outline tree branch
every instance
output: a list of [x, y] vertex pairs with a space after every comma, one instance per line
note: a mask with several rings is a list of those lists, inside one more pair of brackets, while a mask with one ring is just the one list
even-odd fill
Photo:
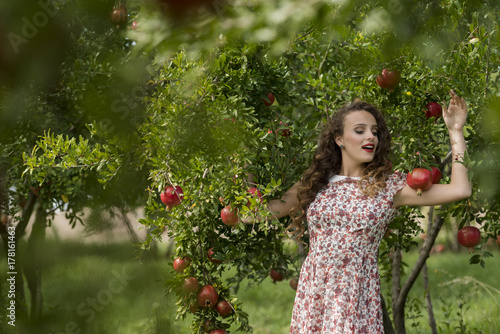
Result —
[[394, 304], [397, 306], [404, 305], [405, 302], [410, 290], [417, 279], [424, 265], [427, 258], [429, 257], [430, 251], [436, 239], [438, 234], [444, 223], [444, 218], [440, 216], [436, 216], [434, 225], [433, 223], [432, 231], [427, 233], [427, 237], [421, 250], [418, 258], [414, 266], [407, 279], [404, 283], [401, 289], [397, 299]]
[[[425, 261], [422, 269], [422, 273], [424, 288], [426, 303], [429, 320], [429, 325], [431, 329], [432, 334], [437, 334], [437, 328], [436, 321], [434, 315], [432, 302], [429, 285], [427, 265]], [[431, 231], [432, 229], [434, 217], [434, 207], [431, 207], [428, 213], [428, 224], [427, 231]]]

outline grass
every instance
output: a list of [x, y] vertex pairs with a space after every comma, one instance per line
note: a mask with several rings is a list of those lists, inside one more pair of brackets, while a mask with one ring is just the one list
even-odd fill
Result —
[[[172, 274], [166, 258], [162, 255], [145, 259], [141, 261], [135, 260], [132, 247], [125, 245], [96, 245], [65, 243], [51, 241], [46, 248], [46, 262], [42, 280], [44, 301], [43, 319], [33, 328], [22, 333], [53, 334], [70, 333], [91, 334], [150, 334], [154, 333], [177, 334], [189, 333], [191, 315], [185, 321], [174, 320], [176, 311], [175, 296], [164, 295], [164, 279]], [[469, 253], [447, 253], [432, 255], [428, 262], [431, 290], [436, 317], [441, 333], [499, 333], [500, 293], [500, 279], [499, 252], [495, 250], [495, 257], [489, 259], [485, 269], [468, 263]], [[237, 295], [244, 303], [244, 311], [248, 313], [255, 334], [276, 333], [288, 333], [295, 292], [291, 289], [286, 281], [274, 284], [267, 278], [259, 287], [251, 289], [242, 288]], [[429, 333], [421, 277], [411, 292], [407, 309], [407, 333]], [[404, 260], [410, 264], [416, 259], [416, 253], [404, 254]], [[4, 325], [2, 329], [6, 334], [15, 333]], [[5, 263], [0, 265], [3, 272]]]
[[[427, 262], [429, 278], [430, 292], [439, 333], [492, 333], [500, 333], [500, 279], [500, 252], [493, 250], [494, 257], [487, 260], [485, 268], [478, 265], [469, 265], [470, 255], [465, 252], [459, 253], [448, 252], [431, 255]], [[409, 333], [429, 333], [427, 310], [425, 306], [423, 282], [421, 274], [410, 293], [407, 314], [406, 326]], [[418, 255], [415, 251], [404, 255], [404, 261], [410, 264], [414, 263]], [[417, 299], [423, 304], [418, 306]]]

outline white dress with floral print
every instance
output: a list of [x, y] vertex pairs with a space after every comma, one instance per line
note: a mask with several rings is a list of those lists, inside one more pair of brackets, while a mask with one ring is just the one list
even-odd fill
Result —
[[383, 326], [380, 293], [380, 280], [378, 268], [378, 251], [380, 243], [389, 223], [395, 215], [396, 210], [393, 206], [393, 196], [406, 185], [406, 174], [396, 172], [387, 179], [385, 189], [372, 198], [362, 195], [358, 188], [358, 179], [342, 176], [334, 176], [323, 190], [318, 193], [315, 199], [310, 205], [307, 214], [310, 242], [309, 253], [302, 266], [293, 310], [290, 333], [297, 334], [384, 333]]

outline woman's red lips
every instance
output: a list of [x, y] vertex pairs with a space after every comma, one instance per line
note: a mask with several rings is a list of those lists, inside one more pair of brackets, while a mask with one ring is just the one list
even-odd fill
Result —
[[373, 152], [374, 148], [374, 145], [372, 144], [368, 144], [363, 146], [362, 145], [362, 149], [363, 149], [368, 152]]

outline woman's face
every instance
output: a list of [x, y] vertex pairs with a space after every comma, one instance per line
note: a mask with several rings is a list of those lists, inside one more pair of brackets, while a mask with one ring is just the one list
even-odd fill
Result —
[[345, 116], [343, 134], [336, 139], [336, 144], [345, 146], [341, 149], [343, 162], [344, 163], [357, 165], [373, 161], [378, 143], [377, 133], [378, 129], [375, 117], [370, 113], [364, 110], [357, 110], [359, 111], [354, 111]]

